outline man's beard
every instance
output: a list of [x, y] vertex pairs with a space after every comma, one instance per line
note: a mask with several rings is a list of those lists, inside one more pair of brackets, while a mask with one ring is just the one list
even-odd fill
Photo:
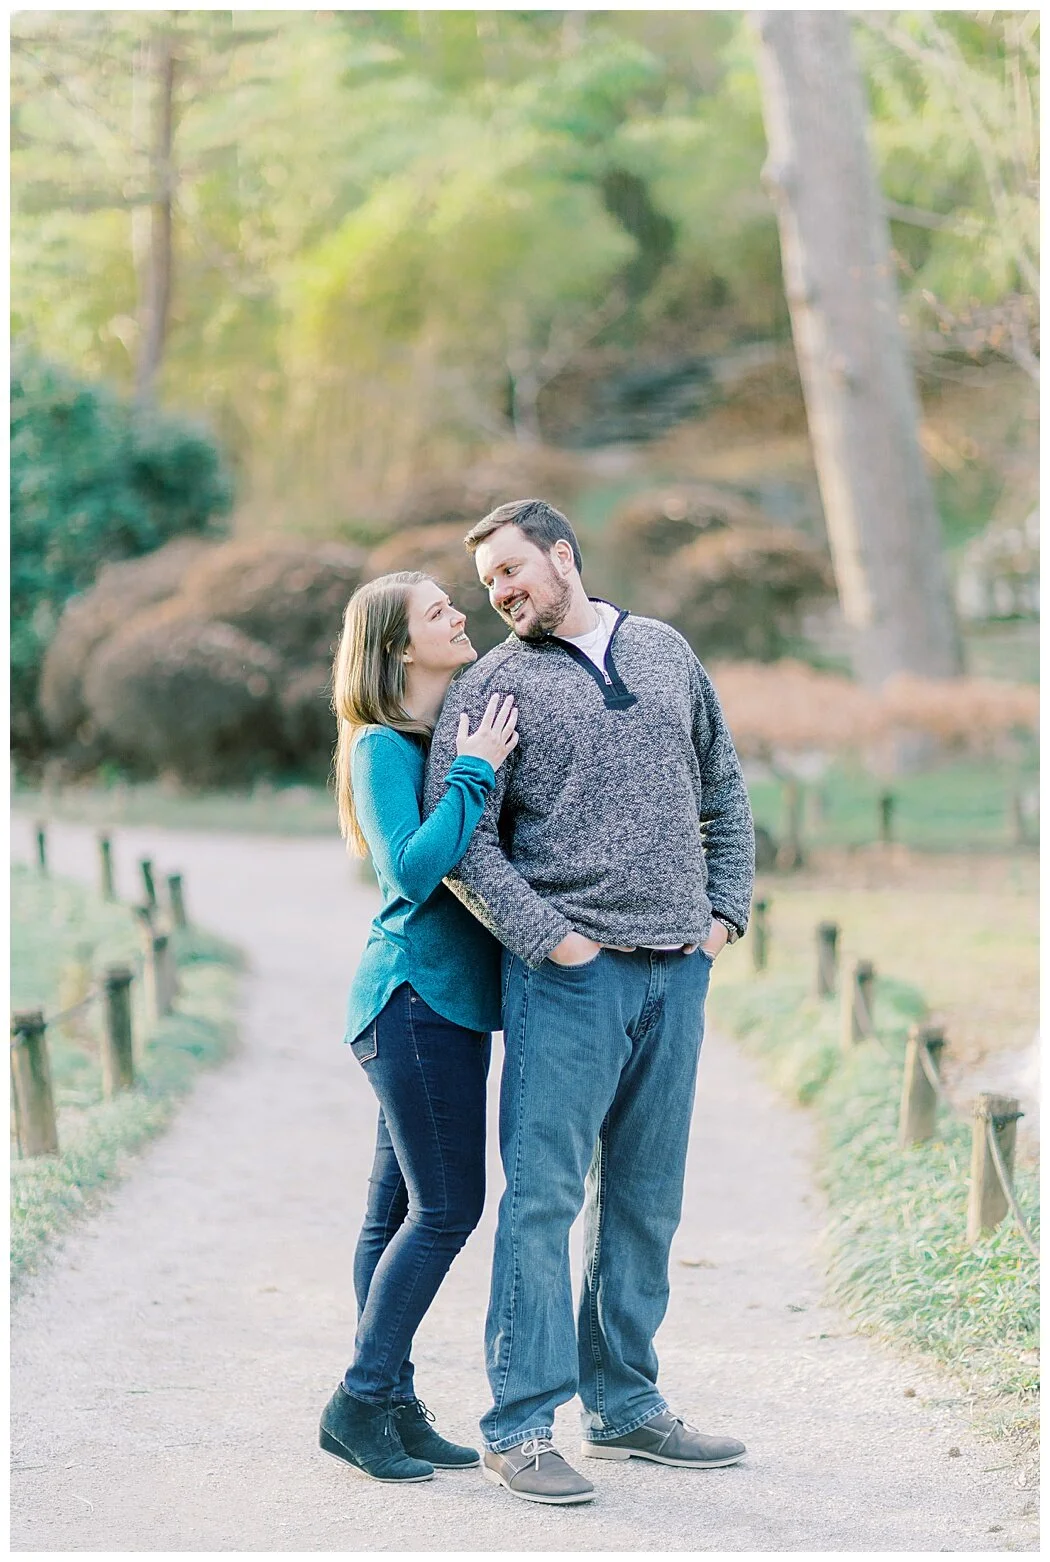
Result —
[[569, 582], [560, 577], [553, 568], [549, 566], [547, 583], [550, 589], [550, 599], [542, 609], [533, 601], [534, 617], [528, 629], [519, 630], [509, 615], [504, 615], [517, 636], [522, 639], [538, 639], [550, 634], [555, 634], [569, 611], [572, 600], [572, 588]]

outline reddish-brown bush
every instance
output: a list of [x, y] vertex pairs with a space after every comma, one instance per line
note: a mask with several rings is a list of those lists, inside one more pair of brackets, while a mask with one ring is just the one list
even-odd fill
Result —
[[507, 637], [508, 628], [489, 606], [487, 595], [478, 578], [474, 562], [463, 546], [463, 538], [469, 527], [459, 524], [411, 528], [385, 541], [369, 555], [364, 579], [373, 579], [383, 574], [403, 570], [420, 570], [431, 575], [449, 594], [453, 602], [467, 617], [467, 632], [480, 656]]
[[901, 673], [876, 692], [843, 676], [818, 670], [786, 658], [774, 663], [716, 661], [709, 668], [740, 754], [773, 762], [778, 754], [872, 752], [886, 740], [905, 732], [924, 734], [947, 746], [980, 753], [1008, 734], [1038, 731], [1039, 695], [1037, 687], [976, 678], [932, 679]]
[[800, 612], [806, 603], [835, 589], [830, 565], [822, 554], [785, 527], [735, 529], [724, 529], [700, 538], [673, 554], [653, 576], [648, 593], [652, 613], [679, 628], [702, 658], [718, 655], [769, 661], [781, 655], [792, 639], [800, 634]]
[[290, 667], [298, 668], [329, 660], [338, 641], [343, 611], [350, 596], [363, 577], [365, 555], [359, 550], [335, 544], [310, 547], [275, 539], [235, 540], [212, 549], [190, 567], [183, 579], [180, 595], [187, 609], [205, 619], [221, 619], [282, 657]]
[[89, 759], [91, 751], [81, 734], [87, 715], [83, 689], [84, 671], [95, 649], [141, 610], [175, 596], [188, 567], [210, 547], [199, 539], [180, 538], [141, 558], [103, 565], [91, 589], [68, 602], [46, 655], [42, 671], [39, 702], [49, 732], [56, 742], [81, 751], [81, 760]]
[[297, 767], [318, 775], [323, 774], [330, 764], [336, 736], [336, 724], [331, 708], [331, 664], [324, 664], [301, 669], [283, 679], [279, 696], [280, 728], [284, 747], [290, 759]]
[[765, 516], [741, 497], [710, 484], [688, 483], [638, 493], [614, 510], [605, 533], [612, 566], [624, 582], [640, 582], [659, 569], [663, 561], [700, 537], [732, 527], [766, 527]]
[[716, 661], [708, 667], [740, 755], [771, 762], [779, 752], [791, 754], [812, 750], [830, 753], [862, 748], [883, 734], [883, 713], [878, 695], [841, 675], [821, 671], [795, 660], [784, 659], [774, 663]]
[[887, 729], [925, 733], [949, 747], [975, 752], [990, 751], [1003, 738], [1017, 732], [1037, 733], [1039, 725], [1039, 687], [982, 678], [934, 679], [903, 672], [887, 682], [879, 697]]
[[572, 504], [587, 474], [586, 466], [577, 455], [550, 445], [507, 441], [491, 448], [468, 472], [466, 478], [466, 496], [469, 502], [468, 525], [502, 503], [528, 497], [541, 497], [572, 518]]
[[93, 726], [110, 754], [142, 773], [166, 771], [193, 785], [221, 785], [250, 778], [255, 771], [271, 767], [281, 758], [282, 744], [277, 705], [281, 661], [275, 652], [227, 623], [202, 618], [176, 599], [140, 613], [96, 651], [85, 677], [85, 697]]
[[484, 513], [509, 500], [539, 495], [563, 510], [570, 506], [580, 484], [582, 469], [578, 458], [552, 447], [509, 442], [492, 447], [476, 464], [453, 474], [446, 473], [420, 478], [402, 498], [393, 511], [393, 528], [397, 532], [423, 525], [458, 525], [464, 534]]

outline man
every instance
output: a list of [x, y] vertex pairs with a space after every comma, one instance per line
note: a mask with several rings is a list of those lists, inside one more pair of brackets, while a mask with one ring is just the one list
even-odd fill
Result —
[[[701, 1434], [673, 1414], [659, 1392], [653, 1339], [667, 1309], [669, 1246], [680, 1219], [686, 1153], [710, 968], [721, 948], [746, 929], [753, 883], [754, 831], [740, 766], [711, 682], [684, 638], [669, 626], [588, 597], [582, 583], [580, 547], [565, 516], [539, 499], [501, 505], [464, 538], [492, 604], [513, 634], [458, 679], [437, 724], [428, 767], [427, 804], [437, 801], [454, 754], [458, 715], [464, 708], [475, 722], [493, 693], [513, 694], [519, 709], [520, 746], [501, 768], [484, 816], [449, 886], [503, 943], [504, 1058], [499, 1138], [507, 1185], [500, 1206], [486, 1335], [486, 1361], [494, 1402], [483, 1420], [485, 1476], [520, 1498], [554, 1504], [587, 1501], [594, 1490], [551, 1443], [555, 1409], [578, 1392], [584, 1407], [584, 1456], [706, 1467], [734, 1464], [745, 1452], [742, 1442]], [[578, 1323], [573, 1318], [567, 1235], [586, 1197], [585, 1271]]]

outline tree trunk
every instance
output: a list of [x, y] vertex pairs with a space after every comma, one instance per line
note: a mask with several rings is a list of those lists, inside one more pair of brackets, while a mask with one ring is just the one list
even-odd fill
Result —
[[138, 358], [136, 368], [136, 399], [141, 406], [151, 402], [165, 347], [172, 288], [172, 213], [175, 183], [173, 156], [174, 126], [174, 94], [176, 62], [171, 32], [162, 29], [155, 34], [148, 47], [148, 69], [153, 95], [149, 152], [151, 198], [148, 237], [142, 247], [140, 271], [140, 322]]
[[888, 230], [868, 145], [862, 83], [851, 51], [849, 14], [832, 11], [754, 12], [769, 156], [763, 176], [777, 209], [785, 287], [842, 610], [853, 637], [855, 671], [864, 682], [877, 685], [899, 670], [946, 677], [961, 672], [961, 657], [936, 511], [919, 444], [920, 409], [899, 318], [899, 304], [890, 259]]

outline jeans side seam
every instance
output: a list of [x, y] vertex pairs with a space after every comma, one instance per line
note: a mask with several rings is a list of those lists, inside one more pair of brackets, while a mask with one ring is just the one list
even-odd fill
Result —
[[[519, 1127], [515, 1158], [510, 1218], [512, 1258], [512, 1282], [505, 1339], [504, 1364], [498, 1391], [494, 1396], [495, 1420], [502, 1414], [511, 1367], [516, 1301], [519, 1288], [519, 1259], [517, 1243], [517, 1217], [520, 1189], [520, 1174], [523, 1136]], [[521, 1020], [519, 1030], [519, 1125], [521, 1116], [520, 1104], [523, 1099], [525, 1087], [524, 1053], [528, 998], [528, 980], [526, 976], [523, 985]]]
[[448, 1219], [449, 1208], [447, 1168], [440, 1135], [434, 1113], [433, 1104], [425, 1069], [420, 1055], [412, 1003], [410, 998], [408, 1009], [409, 1028], [424, 1095], [427, 1103], [428, 1116], [437, 1152], [437, 1158], [441, 1169], [442, 1185], [442, 1203], [444, 1219]]
[[598, 1309], [597, 1286], [601, 1255], [605, 1184], [608, 1113], [599, 1131], [598, 1142], [598, 1170], [595, 1201], [595, 1243], [588, 1278], [588, 1326], [595, 1377], [595, 1395], [597, 1411], [604, 1424], [605, 1393], [598, 1321]]

